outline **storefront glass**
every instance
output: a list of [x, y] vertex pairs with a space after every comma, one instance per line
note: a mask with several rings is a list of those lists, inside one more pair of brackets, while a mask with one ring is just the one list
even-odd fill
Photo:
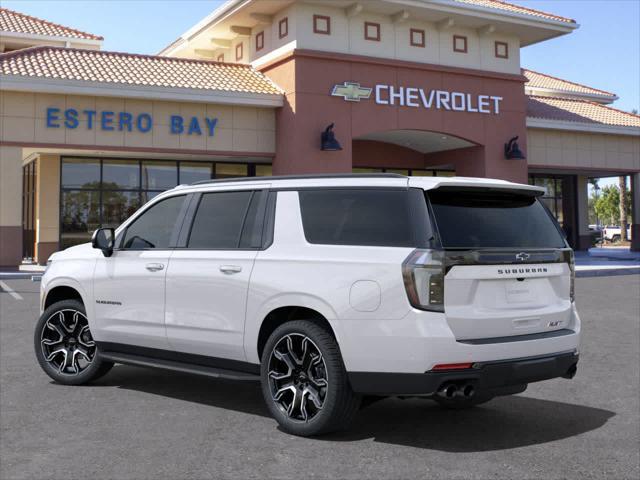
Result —
[[74, 158], [64, 157], [61, 166], [60, 249], [89, 241], [92, 232], [102, 226], [116, 227], [129, 217], [142, 205], [160, 193], [179, 184], [186, 184], [214, 178], [228, 178], [270, 174], [272, 165], [260, 165], [244, 163], [224, 163], [157, 160]]
[[529, 175], [529, 184], [539, 186], [545, 188], [546, 192], [541, 198], [542, 201], [558, 221], [560, 225], [564, 228], [563, 202], [562, 187], [562, 183], [563, 179], [560, 177], [554, 177], [538, 175]]

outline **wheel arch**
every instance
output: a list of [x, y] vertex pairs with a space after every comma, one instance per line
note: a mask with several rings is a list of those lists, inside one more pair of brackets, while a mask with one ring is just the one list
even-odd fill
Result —
[[64, 300], [72, 300], [74, 299], [79, 301], [84, 305], [86, 310], [89, 306], [86, 300], [86, 295], [82, 288], [74, 282], [67, 282], [61, 281], [48, 286], [43, 299], [42, 310], [59, 301]]
[[256, 348], [257, 348], [258, 359], [261, 359], [264, 347], [270, 335], [280, 326], [290, 321], [297, 320], [312, 320], [325, 328], [334, 338], [338, 338], [333, 326], [325, 316], [319, 311], [309, 307], [294, 305], [288, 305], [275, 308], [266, 315], [261, 324], [258, 332]]

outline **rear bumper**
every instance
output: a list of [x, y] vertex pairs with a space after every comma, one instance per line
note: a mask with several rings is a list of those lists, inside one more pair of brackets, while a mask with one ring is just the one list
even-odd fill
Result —
[[526, 384], [560, 377], [571, 378], [575, 372], [579, 357], [577, 350], [550, 355], [475, 363], [473, 367], [465, 370], [416, 373], [352, 372], [348, 374], [352, 388], [356, 393], [375, 395], [420, 395], [425, 396], [434, 395], [444, 383], [472, 383], [478, 391], [486, 391], [497, 395], [519, 391], [516, 387], [526, 386]]

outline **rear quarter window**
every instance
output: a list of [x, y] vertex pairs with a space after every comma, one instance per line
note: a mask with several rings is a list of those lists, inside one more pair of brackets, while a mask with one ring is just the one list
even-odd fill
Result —
[[406, 247], [415, 247], [414, 230], [411, 220], [411, 212], [408, 189], [327, 189], [325, 190], [301, 190], [299, 194], [304, 232], [308, 242], [315, 244], [373, 246]]

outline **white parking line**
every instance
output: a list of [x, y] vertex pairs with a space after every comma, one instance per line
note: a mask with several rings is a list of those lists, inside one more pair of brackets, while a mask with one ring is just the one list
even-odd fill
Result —
[[3, 290], [15, 299], [18, 300], [23, 300], [23, 297], [12, 289], [5, 283], [2, 281], [0, 281], [0, 287]]

